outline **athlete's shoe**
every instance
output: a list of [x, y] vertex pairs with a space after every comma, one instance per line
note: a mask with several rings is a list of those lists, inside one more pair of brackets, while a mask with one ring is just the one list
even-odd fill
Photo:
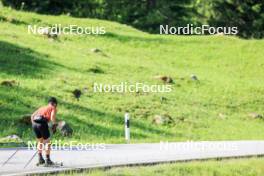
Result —
[[54, 165], [54, 161], [53, 163], [49, 158], [47, 160], [46, 158], [45, 165], [49, 166], [47, 165]]
[[37, 165], [41, 165], [45, 164], [45, 160], [43, 158], [39, 158]]

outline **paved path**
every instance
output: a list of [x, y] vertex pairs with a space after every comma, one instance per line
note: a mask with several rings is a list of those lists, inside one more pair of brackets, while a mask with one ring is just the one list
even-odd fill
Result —
[[[100, 167], [104, 167], [139, 164], [155, 163], [190, 160], [216, 158], [264, 155], [264, 141], [213, 141], [209, 142], [203, 141], [205, 142], [186, 142], [166, 143], [134, 144], [108, 144], [98, 149], [90, 148], [86, 150], [77, 151], [75, 147], [73, 151], [55, 150], [52, 153], [53, 160], [57, 159], [64, 162], [64, 166], [59, 168], [47, 168], [34, 166], [37, 161], [37, 155], [33, 160], [24, 170], [24, 167], [27, 162], [33, 155], [36, 152], [22, 147], [11, 160], [4, 166], [0, 167], [0, 175], [22, 175], [38, 173], [43, 173], [60, 171], [64, 170], [93, 168]], [[0, 149], [0, 165], [1, 164], [16, 150], [12, 149]]]

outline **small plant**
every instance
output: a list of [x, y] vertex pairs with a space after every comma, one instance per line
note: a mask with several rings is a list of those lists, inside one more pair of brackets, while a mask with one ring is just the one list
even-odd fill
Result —
[[100, 67], [96, 66], [95, 67], [88, 69], [88, 72], [99, 74], [103, 74], [104, 72]]

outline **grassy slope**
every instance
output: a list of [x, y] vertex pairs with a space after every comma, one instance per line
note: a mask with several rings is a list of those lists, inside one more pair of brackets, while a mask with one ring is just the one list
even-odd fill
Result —
[[264, 174], [263, 159], [241, 159], [239, 160], [232, 160], [197, 162], [184, 163], [166, 164], [159, 165], [155, 166], [140, 167], [126, 168], [114, 168], [109, 170], [103, 171], [97, 170], [99, 171], [93, 171], [85, 173], [79, 174], [74, 173], [68, 175], [79, 175], [100, 176], [104, 175], [111, 176], [131, 176], [136, 175], [147, 176], [151, 175], [156, 176], [154, 175], [161, 176], [159, 175], [166, 176], [200, 176], [198, 175], [207, 176], [231, 176], [229, 175], [236, 176], [261, 176]]
[[[47, 16], [15, 11], [4, 8], [0, 10], [0, 18], [4, 19], [0, 24], [0, 81], [13, 79], [19, 82], [19, 86], [12, 88], [0, 86], [0, 136], [16, 133], [20, 135], [25, 139], [33, 139], [30, 127], [16, 123], [21, 115], [33, 112], [37, 107], [45, 104], [46, 98], [51, 95], [59, 97], [60, 103], [58, 117], [67, 121], [74, 127], [74, 139], [89, 142], [113, 142], [117, 143], [123, 141], [123, 115], [125, 110], [129, 110], [132, 116], [131, 129], [133, 142], [141, 142], [165, 140], [175, 141], [182, 140], [213, 140], [236, 139], [264, 139], [264, 124], [263, 120], [253, 120], [248, 117], [248, 112], [256, 112], [263, 113], [264, 95], [264, 71], [263, 40], [243, 40], [231, 37], [211, 36], [163, 36], [146, 34], [127, 26], [105, 21], [89, 19], [80, 19], [63, 16]], [[162, 84], [157, 80], [152, 78], [156, 75], [171, 75], [175, 81], [172, 93], [158, 94], [153, 93], [138, 95], [133, 93], [129, 94], [107, 93], [85, 93], [78, 102], [72, 96], [71, 91], [77, 88], [82, 89], [86, 87], [91, 89], [94, 82], [100, 83], [141, 82], [149, 84]], [[58, 23], [65, 25], [70, 24], [76, 24], [80, 26], [100, 25], [106, 27], [107, 35], [101, 36], [61, 36], [58, 41], [52, 41], [44, 36], [27, 34], [27, 24], [49, 25]], [[157, 126], [151, 123], [154, 114], [169, 114], [175, 121], [174, 125], [164, 126]], [[96, 74], [88, 72], [89, 68], [99, 67], [104, 70], [105, 74]], [[108, 57], [91, 52], [91, 48], [100, 48]], [[200, 83], [190, 81], [189, 76], [193, 73], [200, 78]], [[168, 98], [164, 103], [159, 100], [161, 96]], [[224, 115], [225, 119], [219, 118], [220, 113]]]

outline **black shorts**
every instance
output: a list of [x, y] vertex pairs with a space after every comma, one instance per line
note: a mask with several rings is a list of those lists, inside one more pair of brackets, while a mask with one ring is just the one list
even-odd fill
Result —
[[35, 134], [38, 139], [41, 138], [43, 138], [45, 140], [49, 138], [50, 136], [50, 134], [48, 124], [47, 122], [41, 123], [35, 123], [35, 121], [32, 125], [33, 130]]

